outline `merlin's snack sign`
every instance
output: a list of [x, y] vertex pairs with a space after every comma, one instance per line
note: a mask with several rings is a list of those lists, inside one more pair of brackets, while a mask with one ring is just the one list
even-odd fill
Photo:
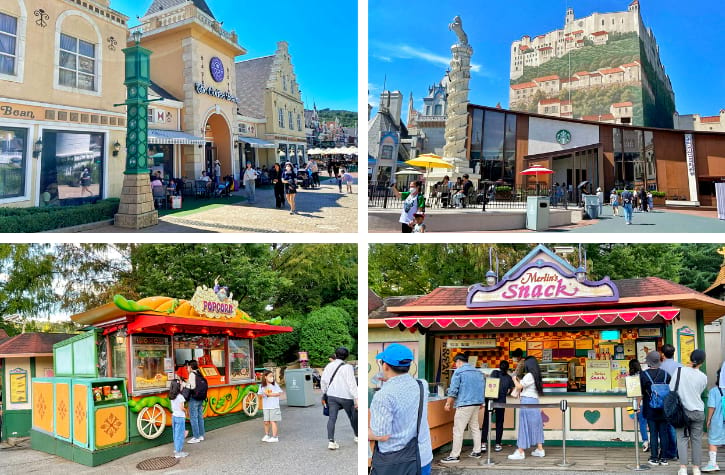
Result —
[[586, 392], [610, 392], [612, 388], [612, 382], [610, 364], [610, 360], [588, 360], [586, 364]]
[[199, 314], [209, 318], [215, 318], [219, 319], [224, 318], [232, 318], [237, 314], [238, 302], [227, 295], [227, 290], [223, 287], [216, 290], [208, 288], [205, 286], [199, 286], [190, 301], [191, 305]]
[[595, 282], [584, 280], [578, 280], [575, 274], [570, 274], [552, 262], [535, 262], [518, 270], [514, 274], [491, 287], [487, 287], [482, 284], [473, 285], [469, 292], [467, 300], [467, 307], [483, 307], [522, 306], [529, 305], [533, 302], [540, 304], [558, 304], [594, 302], [617, 301], [619, 297], [617, 289], [608, 278]]

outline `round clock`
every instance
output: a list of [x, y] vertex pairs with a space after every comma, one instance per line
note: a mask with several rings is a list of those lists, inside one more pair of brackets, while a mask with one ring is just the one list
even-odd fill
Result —
[[570, 143], [572, 137], [570, 132], [569, 131], [565, 129], [560, 129], [556, 134], [556, 140], [559, 144], [564, 145]]
[[222, 61], [217, 57], [212, 57], [209, 66], [211, 75], [215, 82], [221, 82], [224, 78], [224, 66]]

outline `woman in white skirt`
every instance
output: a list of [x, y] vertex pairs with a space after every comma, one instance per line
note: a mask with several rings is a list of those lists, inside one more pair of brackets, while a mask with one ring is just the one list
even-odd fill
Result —
[[[536, 445], [536, 449], [530, 455], [537, 457], [545, 457], [543, 446], [544, 438], [542, 417], [540, 408], [520, 408], [519, 413], [519, 418], [517, 444], [517, 449], [507, 458], [513, 460], [525, 460], [525, 450]], [[520, 404], [538, 404], [539, 397], [543, 392], [541, 372], [535, 357], [529, 356], [524, 361], [525, 376], [520, 380], [514, 376], [514, 384], [520, 392]]]

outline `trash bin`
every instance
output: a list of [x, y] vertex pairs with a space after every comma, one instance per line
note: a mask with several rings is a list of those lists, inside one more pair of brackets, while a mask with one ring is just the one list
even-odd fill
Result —
[[527, 199], [526, 229], [537, 231], [546, 231], [549, 227], [549, 197], [533, 196], [529, 196]]
[[313, 388], [313, 373], [311, 369], [308, 368], [304, 369], [294, 369], [285, 371], [286, 393], [288, 406], [298, 406], [302, 407], [315, 405], [315, 398]]
[[582, 196], [585, 210], [590, 219], [597, 219], [599, 216], [599, 201], [597, 195], [588, 195], [586, 194]]

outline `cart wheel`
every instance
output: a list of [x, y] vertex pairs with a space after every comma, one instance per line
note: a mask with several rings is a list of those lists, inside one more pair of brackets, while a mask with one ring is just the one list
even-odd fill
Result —
[[242, 402], [242, 409], [248, 416], [253, 417], [258, 411], [258, 395], [254, 392], [249, 392], [244, 398]]
[[166, 412], [163, 407], [158, 404], [156, 404], [150, 407], [144, 407], [139, 413], [137, 419], [137, 428], [140, 435], [147, 439], [154, 439], [160, 436], [165, 429], [166, 417]]

